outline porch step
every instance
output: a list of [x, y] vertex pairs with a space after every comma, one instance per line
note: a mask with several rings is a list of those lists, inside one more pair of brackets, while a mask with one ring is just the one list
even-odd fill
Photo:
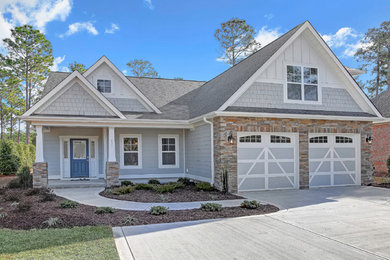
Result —
[[48, 183], [48, 187], [53, 189], [70, 188], [90, 188], [103, 187], [107, 186], [105, 180], [101, 179], [98, 179], [94, 180], [49, 180]]

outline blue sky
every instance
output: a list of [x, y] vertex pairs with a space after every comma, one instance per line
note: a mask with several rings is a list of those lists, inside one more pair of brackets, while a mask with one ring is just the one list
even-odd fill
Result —
[[56, 59], [55, 69], [65, 70], [69, 63], [75, 60], [89, 67], [104, 54], [122, 71], [126, 70], [126, 63], [133, 58], [150, 60], [162, 78], [182, 77], [186, 79], [209, 80], [229, 67], [216, 59], [220, 54], [218, 44], [213, 35], [221, 23], [235, 17], [244, 19], [257, 30], [256, 37], [263, 45], [307, 19], [326, 40], [336, 54], [346, 66], [358, 67], [352, 55], [359, 45], [359, 41], [368, 28], [375, 27], [390, 17], [390, 1], [299, 1], [219, 0], [215, 1], [205, 0], [190, 1], [176, 0], [169, 1], [155, 0], [101, 1], [82, 0], [0, 0], [0, 38], [9, 37], [9, 28], [25, 23], [32, 24], [44, 32], [53, 45], [53, 53]]

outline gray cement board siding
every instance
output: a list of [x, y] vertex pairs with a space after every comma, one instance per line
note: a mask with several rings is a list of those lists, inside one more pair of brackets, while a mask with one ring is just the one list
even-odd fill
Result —
[[103, 168], [103, 153], [102, 132], [102, 128], [83, 128], [51, 127], [49, 133], [43, 133], [43, 137], [44, 147], [43, 146], [44, 154], [44, 158], [48, 165], [48, 176], [60, 176], [60, 143], [59, 136], [98, 136], [99, 138], [98, 144], [99, 152], [99, 168], [98, 172], [102, 174]]
[[[183, 130], [179, 129], [153, 129], [131, 128], [116, 128], [115, 131], [116, 158], [118, 162], [121, 160], [120, 155], [120, 134], [142, 134], [142, 169], [120, 169], [120, 178], [131, 178], [132, 175], [157, 174], [180, 174], [184, 173], [183, 135]], [[179, 135], [179, 168], [159, 168], [158, 153], [158, 134], [168, 134]]]
[[42, 110], [38, 110], [37, 114], [62, 115], [72, 115], [95, 116], [111, 116], [111, 114], [100, 104], [77, 82], [68, 89], [63, 93], [54, 101], [48, 106]]
[[140, 101], [134, 98], [106, 98], [117, 108], [121, 111], [143, 112], [148, 112], [148, 109], [143, 106]]
[[207, 178], [211, 178], [211, 134], [210, 125], [205, 125], [199, 126], [192, 130], [186, 130], [186, 170], [187, 168], [186, 174]]
[[255, 82], [232, 106], [251, 107], [278, 108], [292, 109], [338, 111], [358, 112], [362, 112], [362, 110], [345, 89], [322, 87], [322, 105], [317, 105], [303, 104], [285, 103], [283, 95], [284, 91], [283, 84], [265, 83]]

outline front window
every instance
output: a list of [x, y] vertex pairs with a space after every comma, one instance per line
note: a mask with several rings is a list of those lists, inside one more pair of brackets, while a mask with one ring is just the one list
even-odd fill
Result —
[[133, 135], [129, 136], [122, 136], [121, 139], [121, 167], [124, 168], [140, 168], [141, 166], [141, 141], [140, 136], [136, 135]]
[[318, 69], [316, 68], [305, 67], [287, 65], [287, 100], [310, 101], [318, 101]]
[[111, 93], [111, 80], [106, 80], [98, 79], [97, 82], [97, 88], [100, 92], [105, 93]]
[[176, 136], [159, 136], [159, 149], [160, 153], [159, 160], [159, 164], [160, 168], [173, 168], [178, 167], [178, 137]]

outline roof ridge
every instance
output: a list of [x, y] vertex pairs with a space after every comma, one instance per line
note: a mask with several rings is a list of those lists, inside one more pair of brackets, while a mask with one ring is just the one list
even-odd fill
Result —
[[191, 80], [183, 79], [161, 78], [144, 77], [130, 76], [125, 76], [128, 78], [144, 79], [161, 80], [166, 80], [181, 81], [185, 81], [202, 82], [206, 82], [208, 81], [202, 80]]

